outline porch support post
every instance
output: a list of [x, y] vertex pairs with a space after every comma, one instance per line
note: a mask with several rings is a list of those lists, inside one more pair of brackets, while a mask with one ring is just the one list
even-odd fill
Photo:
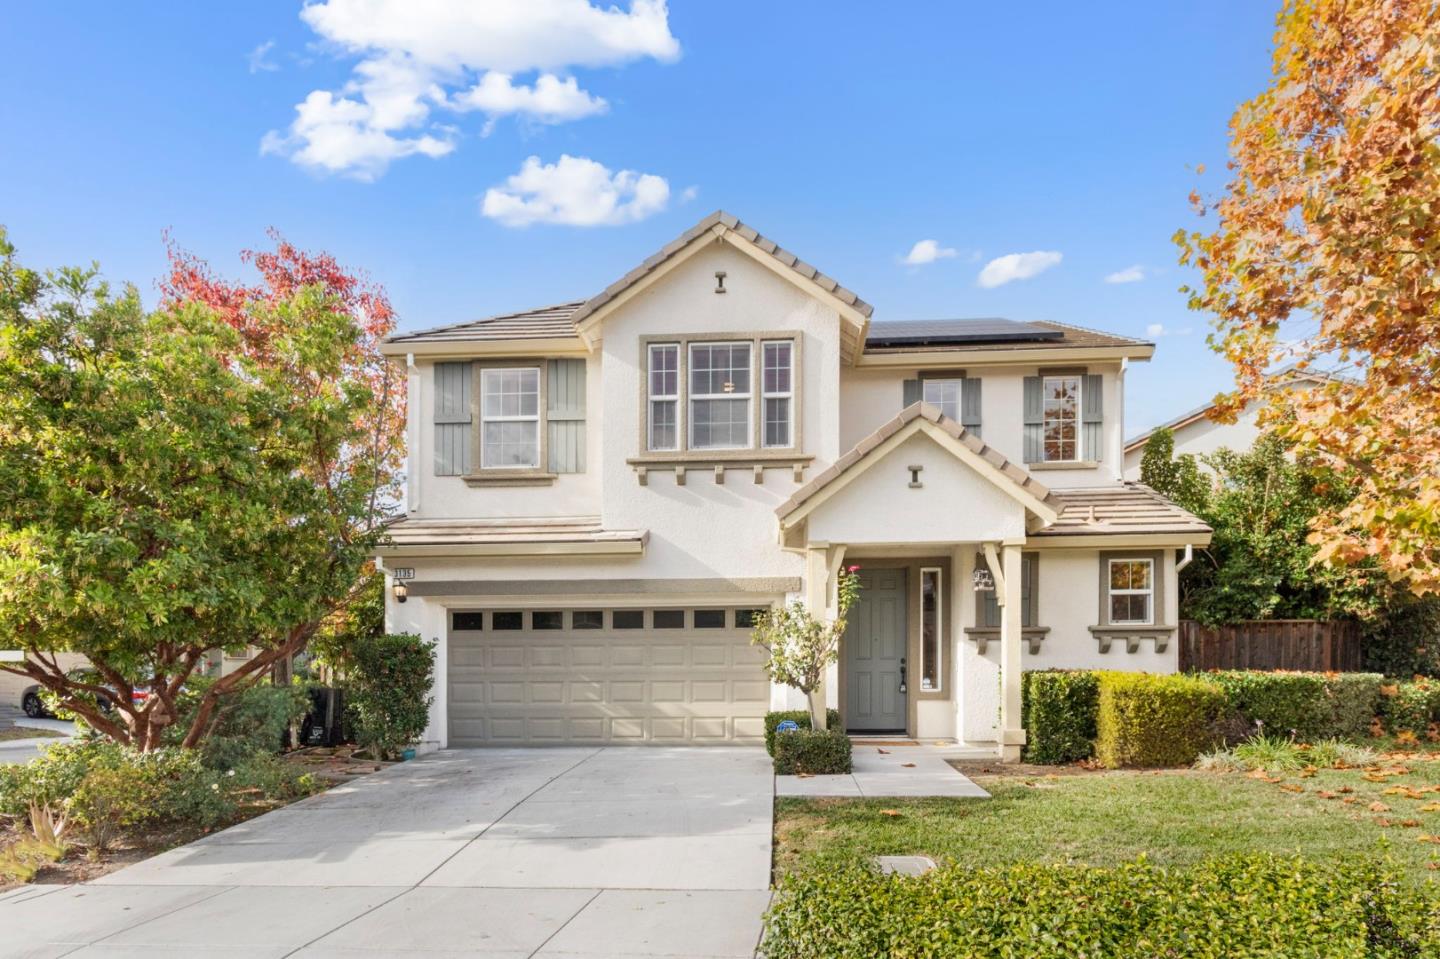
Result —
[[[1018, 586], [1021, 581], [1021, 546], [1006, 544], [1003, 548], [1003, 575], [1006, 586], [1007, 600], [1001, 609], [1001, 682], [1002, 686], [1000, 735], [1001, 759], [1005, 762], [1019, 762], [1026, 734], [1021, 721], [1022, 704], [1021, 689], [1022, 604], [1020, 600]], [[1012, 585], [1017, 587], [1013, 593], [1007, 588]]]
[[[829, 596], [830, 552], [826, 545], [808, 547], [806, 551], [805, 586], [805, 604], [811, 615], [822, 619], [828, 617]], [[809, 705], [813, 729], [826, 729], [826, 693], [823, 675], [818, 685], [811, 693]]]

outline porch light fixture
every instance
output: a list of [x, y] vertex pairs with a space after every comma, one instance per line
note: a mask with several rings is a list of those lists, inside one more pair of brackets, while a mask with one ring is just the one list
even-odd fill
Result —
[[993, 591], [995, 588], [995, 582], [993, 576], [988, 568], [982, 567], [977, 567], [972, 574], [972, 580], [974, 591]]
[[393, 594], [396, 601], [403, 604], [407, 601], [408, 593], [408, 589], [404, 582], [394, 582], [392, 589]]
[[408, 588], [404, 582], [415, 578], [415, 568], [399, 567], [392, 571], [393, 582], [392, 593], [397, 602], [404, 604], [408, 597]]

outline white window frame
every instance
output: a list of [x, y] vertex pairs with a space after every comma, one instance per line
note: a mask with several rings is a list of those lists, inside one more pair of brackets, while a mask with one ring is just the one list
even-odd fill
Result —
[[[1074, 463], [1083, 461], [1083, 403], [1084, 375], [1079, 373], [1045, 374], [1041, 378], [1041, 461], [1048, 463]], [[1048, 393], [1047, 383], [1056, 380], [1071, 380], [1075, 380], [1074, 435], [1074, 456], [1069, 458], [1050, 458], [1047, 440], [1048, 428], [1046, 401]]]
[[[686, 344], [686, 361], [685, 374], [687, 378], [687, 427], [686, 438], [688, 451], [703, 453], [755, 449], [755, 373], [756, 351], [754, 341], [748, 339], [718, 340], [692, 341]], [[744, 346], [748, 355], [749, 388], [748, 392], [697, 393], [690, 389], [691, 383], [690, 378], [694, 369], [694, 351], [698, 348]], [[739, 400], [746, 400], [746, 442], [738, 445], [696, 447], [693, 434], [695, 422], [692, 405], [698, 400]]]
[[[760, 373], [761, 401], [759, 413], [762, 449], [788, 449], [794, 447], [795, 419], [795, 402], [794, 397], [795, 375], [795, 344], [793, 339], [761, 340], [759, 369]], [[765, 388], [765, 376], [768, 370], [767, 355], [771, 346], [787, 348], [788, 356], [788, 389], [781, 391], [770, 391]], [[767, 437], [769, 421], [767, 414], [766, 401], [772, 399], [787, 399], [786, 442], [775, 444], [769, 443]]]
[[[681, 397], [683, 390], [682, 378], [687, 374], [682, 361], [682, 345], [678, 342], [668, 343], [650, 343], [647, 350], [646, 381], [647, 402], [646, 411], [646, 447], [648, 451], [663, 452], [675, 452], [682, 448], [685, 419]], [[672, 351], [675, 358], [675, 391], [671, 394], [658, 394], [653, 392], [654, 357], [657, 351]], [[673, 404], [675, 412], [675, 432], [673, 445], [665, 447], [654, 446], [654, 409], [657, 402]]]
[[[921, 378], [921, 397], [922, 401], [941, 409], [942, 413], [957, 423], [961, 422], [963, 402], [963, 379], [956, 377]], [[932, 384], [937, 385], [953, 385], [955, 394], [953, 415], [945, 411], [944, 404], [929, 399], [929, 389]], [[1043, 397], [1042, 399], [1042, 418], [1043, 416]]]
[[[944, 692], [944, 648], [945, 644], [944, 621], [944, 593], [943, 570], [939, 567], [922, 567], [920, 571], [919, 614], [917, 621], [920, 625], [920, 654], [919, 687], [922, 692]], [[935, 686], [926, 686], [924, 630], [925, 617], [924, 598], [924, 582], [927, 574], [933, 574], [935, 579]]]
[[[1155, 624], [1155, 561], [1151, 557], [1108, 558], [1106, 573], [1106, 621], [1113, 626], [1150, 626]], [[1148, 588], [1142, 589], [1129, 588], [1117, 589], [1113, 587], [1113, 567], [1117, 564], [1138, 564], [1145, 564], [1148, 569]], [[1146, 606], [1149, 614], [1144, 620], [1117, 620], [1113, 618], [1113, 606], [1110, 602], [1111, 598], [1118, 595], [1130, 596], [1141, 595], [1147, 597]]]
[[[480, 368], [480, 449], [479, 462], [482, 471], [512, 471], [521, 470], [532, 471], [540, 468], [543, 446], [541, 432], [544, 395], [541, 382], [542, 368], [538, 366], [498, 366]], [[535, 382], [536, 412], [532, 415], [491, 415], [486, 412], [486, 380], [491, 374], [522, 373], [534, 373]], [[533, 463], [523, 464], [488, 465], [485, 460], [488, 445], [486, 441], [486, 425], [490, 423], [501, 423], [506, 422], [535, 422], [535, 438]]]

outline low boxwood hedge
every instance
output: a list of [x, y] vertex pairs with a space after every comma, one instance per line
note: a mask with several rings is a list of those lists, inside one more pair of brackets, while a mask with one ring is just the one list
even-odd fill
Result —
[[775, 773], [784, 775], [803, 774], [813, 775], [832, 774], [849, 774], [852, 770], [852, 743], [838, 723], [827, 730], [821, 731], [805, 728], [795, 731], [778, 734], [775, 739], [773, 768]]
[[983, 869], [947, 867], [918, 878], [887, 876], [857, 868], [802, 873], [783, 879], [768, 913], [761, 953], [768, 959], [821, 959], [891, 957], [1002, 957], [1035, 956], [1225, 959], [1328, 959], [1339, 956], [1440, 958], [1440, 910], [1434, 909], [1434, 891], [1399, 885], [1377, 865], [1358, 861], [1316, 863], [1264, 856], [1222, 858], [1187, 867], [1163, 868], [1140, 862], [1113, 868], [1042, 864]]
[[1098, 703], [1097, 673], [1086, 670], [1044, 670], [1025, 672], [1022, 676], [1022, 716], [1027, 735], [1025, 761], [1042, 764], [1062, 764], [1086, 759], [1093, 755]]
[[1225, 707], [1225, 695], [1221, 687], [1208, 679], [1182, 674], [1153, 674], [1110, 672], [1099, 672], [1096, 758], [1108, 768], [1181, 766], [1191, 764], [1214, 743], [1216, 725]]
[[[766, 750], [773, 758], [775, 754], [774, 743], [777, 728], [781, 722], [788, 720], [793, 721], [802, 729], [810, 729], [812, 724], [808, 710], [784, 710], [767, 712], [764, 721], [764, 733]], [[842, 726], [838, 709], [827, 709], [827, 727], [832, 730]]]
[[1431, 723], [1440, 723], [1440, 680], [1418, 677], [1412, 681], [1398, 682], [1384, 686], [1380, 706], [1380, 712], [1386, 729], [1393, 734], [1408, 731], [1420, 735], [1426, 734]]

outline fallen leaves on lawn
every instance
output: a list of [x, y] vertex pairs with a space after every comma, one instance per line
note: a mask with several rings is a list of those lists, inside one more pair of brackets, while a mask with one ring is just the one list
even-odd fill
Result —
[[1407, 819], [1401, 821], [1399, 825], [1405, 828], [1417, 828], [1421, 826], [1422, 822], [1416, 819]]
[[897, 817], [901, 815], [900, 809], [884, 809], [879, 811], [883, 815], [893, 817]]
[[1246, 774], [1248, 778], [1256, 779], [1262, 781], [1272, 783], [1277, 783], [1282, 781], [1283, 777], [1275, 776], [1270, 776], [1266, 770], [1262, 768], [1258, 768]]
[[1372, 812], [1386, 812], [1390, 810], [1391, 807], [1380, 801], [1373, 801], [1367, 808]]
[[1316, 794], [1319, 798], [1326, 799], [1338, 798], [1338, 793], [1328, 790], [1319, 790]]
[[1440, 812], [1440, 801], [1428, 803], [1420, 808], [1419, 812]]
[[1440, 846], [1440, 835], [1421, 834], [1416, 837], [1419, 842], [1436, 844]]
[[1297, 784], [1290, 783], [1286, 783], [1279, 786], [1282, 790], [1293, 793], [1304, 793], [1305, 791], [1304, 787]]

